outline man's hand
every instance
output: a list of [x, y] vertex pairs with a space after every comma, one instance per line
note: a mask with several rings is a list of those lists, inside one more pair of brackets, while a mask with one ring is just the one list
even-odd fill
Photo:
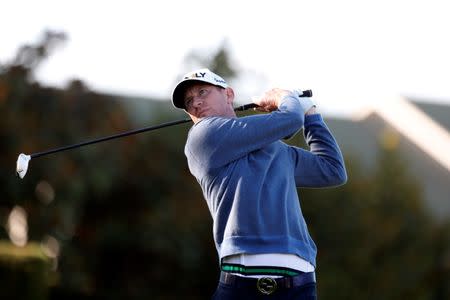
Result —
[[283, 98], [291, 93], [291, 91], [278, 88], [273, 88], [266, 92], [263, 96], [253, 99], [253, 102], [259, 106], [255, 109], [263, 112], [270, 112], [275, 110], [278, 109], [279, 104]]
[[[302, 95], [302, 90], [298, 89], [291, 90], [293, 91], [277, 88], [273, 88], [264, 93], [262, 96], [254, 98], [253, 102], [259, 106], [254, 109], [263, 112], [271, 112], [278, 109], [280, 103], [283, 98], [284, 97], [292, 93], [298, 95]], [[314, 103], [310, 97], [299, 97], [300, 103], [305, 114], [305, 115], [316, 114], [316, 107]]]
[[[303, 110], [305, 113], [305, 115], [315, 114], [316, 112], [316, 106], [311, 97], [299, 97], [301, 106], [302, 106]], [[299, 95], [300, 95], [303, 93], [301, 89], [294, 89], [293, 92]]]

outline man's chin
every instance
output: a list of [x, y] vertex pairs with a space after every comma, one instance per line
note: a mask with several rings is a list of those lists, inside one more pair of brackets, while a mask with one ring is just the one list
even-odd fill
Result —
[[205, 111], [207, 112], [203, 112], [201, 113], [196, 117], [201, 118], [203, 118], [215, 116], [219, 116], [218, 115], [213, 113], [214, 112]]

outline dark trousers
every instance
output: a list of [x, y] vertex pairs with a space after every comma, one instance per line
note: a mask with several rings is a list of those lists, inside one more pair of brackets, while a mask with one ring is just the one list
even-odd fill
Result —
[[248, 299], [246, 300], [259, 299], [283, 300], [287, 299], [298, 300], [317, 300], [316, 283], [310, 283], [302, 286], [289, 288], [281, 289], [276, 290], [273, 294], [269, 295], [265, 295], [258, 291], [257, 287], [237, 287], [224, 284], [219, 282], [217, 289], [212, 298], [214, 300], [225, 300], [232, 299], [236, 300], [241, 299]]

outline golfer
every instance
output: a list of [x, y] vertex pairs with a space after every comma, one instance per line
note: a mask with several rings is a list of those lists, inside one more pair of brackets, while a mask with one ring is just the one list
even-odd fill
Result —
[[[342, 154], [336, 142], [310, 98], [298, 96], [302, 92], [273, 88], [253, 102], [259, 106], [258, 110], [268, 113], [237, 118], [233, 108], [234, 92], [223, 78], [207, 69], [201, 69], [186, 74], [173, 90], [172, 101], [174, 106], [185, 110], [194, 123], [188, 134], [185, 149], [189, 169], [201, 187], [213, 220], [213, 235], [219, 259], [221, 271], [220, 281], [212, 299], [316, 299], [316, 246], [310, 235], [301, 209], [297, 187], [329, 187], [345, 184], [347, 177]], [[288, 145], [282, 140], [293, 135], [303, 128], [308, 150]]]

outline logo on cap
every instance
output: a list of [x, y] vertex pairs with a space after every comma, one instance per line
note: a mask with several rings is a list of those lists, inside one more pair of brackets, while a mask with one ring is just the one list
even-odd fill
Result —
[[226, 84], [226, 83], [223, 79], [215, 78], [214, 79], [215, 81], [219, 83]]
[[204, 78], [206, 74], [206, 72], [195, 72], [191, 74], [184, 77], [184, 79], [200, 78]]

